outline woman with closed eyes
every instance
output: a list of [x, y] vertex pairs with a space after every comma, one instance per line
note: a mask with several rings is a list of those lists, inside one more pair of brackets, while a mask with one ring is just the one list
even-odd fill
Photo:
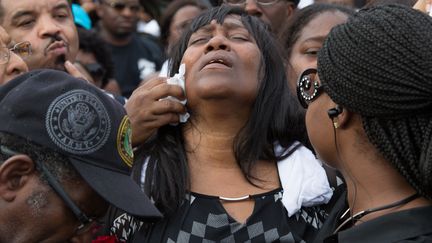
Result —
[[328, 202], [332, 194], [325, 172], [320, 163], [308, 149], [302, 145], [305, 137], [304, 120], [299, 115], [301, 110], [289, 90], [281, 57], [274, 40], [260, 21], [239, 9], [223, 6], [208, 11], [197, 17], [185, 31], [172, 57], [171, 76], [184, 67], [186, 106], [190, 116], [186, 123], [164, 126], [140, 148], [134, 166], [135, 178], [166, 218], [154, 224], [144, 223], [134, 235], [127, 239], [133, 242], [202, 242], [207, 240], [217, 242], [298, 242], [311, 240], [321, 225], [324, 217], [319, 206]]

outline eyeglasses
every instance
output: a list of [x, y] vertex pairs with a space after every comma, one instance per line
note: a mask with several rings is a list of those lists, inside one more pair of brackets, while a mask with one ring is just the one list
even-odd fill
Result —
[[135, 13], [139, 12], [141, 8], [139, 4], [127, 3], [125, 3], [113, 1], [114, 2], [103, 2], [107, 5], [119, 12], [122, 12], [127, 6], [131, 12]]
[[301, 105], [306, 109], [307, 109], [309, 104], [317, 97], [319, 96], [322, 91], [322, 86], [318, 79], [317, 73], [317, 69], [311, 68], [313, 69], [306, 69], [306, 70], [302, 72], [297, 83], [297, 96]]
[[[37, 166], [40, 170], [46, 177], [48, 183], [63, 201], [64, 201], [68, 208], [70, 208], [73, 213], [81, 223], [75, 230], [75, 235], [79, 235], [84, 233], [91, 229], [99, 223], [96, 218], [90, 218], [81, 210], [78, 207], [72, 200], [52, 174], [44, 165], [44, 164], [39, 162], [35, 160]], [[12, 156], [21, 154], [8, 148], [0, 144], [0, 149], [1, 153], [8, 156]]]
[[[254, 0], [256, 4], [260, 5], [261, 6], [269, 6], [274, 4], [280, 1], [281, 0]], [[224, 4], [225, 3], [233, 5], [238, 5], [238, 6], [246, 4], [247, 0], [224, 0]]]
[[29, 56], [31, 55], [32, 51], [30, 42], [26, 41], [15, 44], [12, 48], [4, 47], [0, 47], [0, 64], [5, 64], [9, 62], [10, 61], [11, 51], [15, 53], [17, 55], [24, 59]]

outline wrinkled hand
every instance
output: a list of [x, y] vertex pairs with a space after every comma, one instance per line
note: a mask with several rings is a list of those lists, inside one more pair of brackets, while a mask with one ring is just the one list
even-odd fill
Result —
[[144, 142], [162, 126], [167, 124], [179, 122], [179, 114], [182, 114], [186, 112], [186, 107], [179, 102], [169, 99], [159, 100], [168, 96], [173, 96], [180, 100], [184, 100], [185, 96], [180, 86], [166, 84], [166, 78], [161, 77], [157, 77], [148, 81], [134, 91], [125, 106], [126, 110], [131, 122], [132, 130], [132, 143], [135, 146]]

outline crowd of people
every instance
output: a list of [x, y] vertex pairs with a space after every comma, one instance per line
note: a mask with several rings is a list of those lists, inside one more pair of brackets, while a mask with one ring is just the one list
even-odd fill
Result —
[[375, 0], [364, 3], [357, 1], [320, 1], [300, 9], [298, 0], [183, 0], [161, 1], [127, 0], [19, 0], [0, 0], [0, 243], [55, 242], [121, 243], [136, 242], [432, 242], [432, 50], [427, 44], [432, 38], [431, 2], [427, 0]]

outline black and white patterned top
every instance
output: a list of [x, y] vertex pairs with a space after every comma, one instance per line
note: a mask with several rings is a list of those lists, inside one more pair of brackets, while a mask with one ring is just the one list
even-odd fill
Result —
[[[107, 226], [104, 230], [104, 234], [116, 235], [118, 239], [124, 242], [267, 242], [310, 242], [315, 236], [326, 216], [324, 209], [328, 210], [328, 203], [333, 193], [333, 189], [329, 185], [328, 179], [325, 171], [321, 164], [309, 150], [299, 144], [293, 144], [293, 152], [286, 158], [277, 163], [281, 188], [262, 194], [250, 196], [250, 199], [255, 201], [255, 207], [251, 215], [244, 224], [235, 221], [226, 211], [218, 197], [192, 193], [187, 194], [183, 204], [174, 215], [166, 217], [161, 221], [151, 225], [142, 223], [118, 209], [111, 208], [107, 216]], [[144, 163], [141, 181], [142, 185], [145, 180], [146, 163]]]
[[282, 188], [265, 193], [251, 196], [251, 200], [255, 200], [255, 206], [252, 215], [247, 219], [245, 223], [239, 223], [228, 214], [222, 205], [218, 197], [205, 195], [194, 193], [189, 194], [183, 204], [174, 215], [160, 222], [155, 224], [149, 229], [142, 229], [136, 233], [132, 242], [164, 242], [168, 243], [199, 242], [297, 242], [310, 242], [316, 234], [324, 219], [324, 212], [318, 207], [301, 208], [295, 215], [289, 217], [281, 201], [283, 192]]

